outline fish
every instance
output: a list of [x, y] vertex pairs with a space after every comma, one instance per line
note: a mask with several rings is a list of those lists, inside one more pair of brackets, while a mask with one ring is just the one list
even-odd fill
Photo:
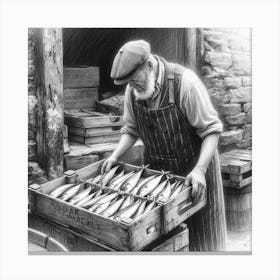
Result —
[[50, 193], [50, 197], [51, 196], [55, 198], [59, 197], [60, 195], [73, 186], [75, 185], [73, 184], [66, 184], [64, 185], [63, 185], [57, 188], [53, 191]]
[[80, 184], [76, 185], [72, 187], [63, 193], [59, 198], [64, 201], [66, 201], [70, 199], [76, 194], [77, 194], [83, 185], [84, 184]]
[[106, 173], [103, 174], [101, 178], [99, 184], [100, 182], [101, 186], [106, 186], [108, 182], [112, 179], [117, 170], [122, 166], [118, 165], [112, 168]]
[[133, 203], [134, 201], [134, 197], [133, 197], [130, 195], [128, 195], [123, 202], [120, 207], [120, 210], [124, 209], [125, 207]]
[[122, 185], [129, 177], [133, 175], [134, 172], [132, 171], [130, 172], [125, 174], [121, 177], [120, 178], [115, 180], [112, 184], [108, 185], [108, 187], [115, 190], [119, 190]]
[[134, 195], [137, 195], [138, 191], [149, 181], [156, 177], [158, 175], [154, 175], [144, 178], [140, 178], [140, 179], [136, 186], [132, 189], [130, 193]]
[[114, 216], [115, 219], [120, 221], [121, 220], [124, 218], [129, 218], [135, 214], [142, 201], [142, 200], [139, 199], [139, 200], [128, 206], [124, 208], [120, 211]]
[[109, 186], [111, 184], [117, 179], [123, 176], [124, 174], [124, 170], [122, 170], [119, 174], [113, 177], [107, 184]]
[[148, 204], [142, 214], [143, 215], [150, 211], [156, 206], [156, 203], [157, 202], [153, 201], [152, 202]]
[[99, 184], [100, 181], [102, 177], [102, 174], [99, 174], [99, 175], [93, 178], [88, 180], [89, 183], [95, 184]]
[[106, 196], [106, 194], [102, 194], [102, 190], [98, 190], [93, 198], [84, 205], [81, 207], [86, 208], [91, 207], [93, 205], [101, 199]]
[[164, 188], [162, 192], [158, 195], [157, 200], [167, 201], [169, 198], [171, 194], [172, 189], [171, 186], [170, 181], [168, 181], [165, 188]]
[[75, 206], [79, 207], [83, 207], [83, 205], [84, 205], [93, 198], [96, 194], [97, 193], [93, 193], [89, 195], [84, 198], [79, 200], [75, 205]]
[[151, 180], [150, 180], [139, 190], [138, 195], [141, 196], [145, 196], [149, 194], [151, 192], [158, 186], [162, 179], [165, 175], [167, 173], [163, 172], [161, 174], [156, 176], [156, 177]]
[[108, 208], [111, 202], [112, 201], [105, 201], [107, 202], [98, 205], [98, 207], [97, 207], [92, 211], [95, 212], [97, 214], [99, 214]]
[[104, 203], [108, 201], [112, 201], [111, 200], [116, 198], [119, 194], [120, 193], [114, 192], [109, 194], [107, 193], [106, 197], [105, 195], [101, 200], [98, 201], [99, 205], [100, 204]]
[[176, 187], [176, 188], [171, 194], [169, 199], [171, 199], [175, 197], [182, 191], [183, 187], [183, 183], [181, 182], [179, 182]]
[[169, 179], [167, 179], [161, 183], [157, 186], [148, 194], [149, 198], [154, 199], [156, 199], [158, 195], [162, 192], [168, 182]]
[[147, 201], [145, 200], [143, 200], [138, 209], [136, 213], [133, 218], [135, 219], [136, 218], [142, 215], [145, 209]]
[[89, 187], [82, 191], [78, 193], [69, 200], [69, 203], [74, 204], [75, 204], [81, 200], [82, 199], [88, 196], [88, 195], [91, 191], [92, 190], [92, 186], [89, 186]]
[[124, 195], [123, 197], [119, 198], [116, 202], [112, 203], [105, 211], [101, 212], [101, 215], [103, 215], [107, 217], [109, 217], [115, 214], [118, 210], [125, 199]]
[[136, 186], [143, 172], [148, 166], [147, 164], [147, 166], [143, 166], [139, 171], [135, 173], [127, 180], [126, 181], [121, 187], [120, 189], [124, 191], [129, 192]]
[[117, 193], [113, 193], [108, 195], [108, 193], [106, 193], [102, 198], [94, 203], [88, 210], [90, 211], [94, 211], [101, 205], [108, 202], [108, 201], [110, 202], [109, 205], [112, 201], [112, 200], [116, 198], [119, 194]]

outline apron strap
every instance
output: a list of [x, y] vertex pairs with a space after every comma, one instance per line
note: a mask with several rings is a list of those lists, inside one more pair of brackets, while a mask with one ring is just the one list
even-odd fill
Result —
[[174, 77], [175, 69], [175, 65], [174, 63], [170, 63], [170, 66], [168, 70], [168, 77], [169, 93], [169, 103], [173, 104], [175, 103], [174, 94]]

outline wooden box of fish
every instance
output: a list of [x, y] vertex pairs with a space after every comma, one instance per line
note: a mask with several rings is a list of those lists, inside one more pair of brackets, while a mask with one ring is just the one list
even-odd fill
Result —
[[143, 167], [135, 166], [127, 164], [120, 164], [114, 167], [108, 172], [101, 176], [101, 167], [104, 161], [102, 160], [76, 171], [78, 176], [82, 179], [89, 179], [91, 182], [100, 186], [109, 188], [120, 193], [130, 194], [141, 199], [151, 200], [161, 205], [162, 219], [161, 224], [162, 228], [161, 232], [165, 234], [169, 232], [205, 206], [207, 201], [205, 191], [201, 196], [200, 200], [196, 203], [194, 203], [191, 197], [191, 187], [184, 187], [184, 177], [173, 175], [168, 172], [152, 170], [147, 168], [147, 166]]
[[[80, 181], [77, 173], [70, 174], [69, 173], [62, 177], [41, 185], [31, 185], [28, 190], [29, 198], [29, 206], [31, 211], [46, 218], [84, 233], [94, 238], [116, 250], [133, 251], [139, 251], [152, 242], [161, 236], [161, 208], [156, 202], [126, 194], [122, 194], [109, 188], [102, 188], [88, 181]], [[80, 178], [92, 177], [93, 175], [88, 169], [86, 173], [82, 170]], [[96, 174], [96, 169], [92, 171]]]

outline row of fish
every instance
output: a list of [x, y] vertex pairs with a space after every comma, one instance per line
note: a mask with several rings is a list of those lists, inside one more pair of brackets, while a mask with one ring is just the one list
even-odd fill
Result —
[[108, 192], [108, 190], [100, 189], [86, 182], [77, 185], [73, 184], [66, 184], [57, 188], [50, 193], [52, 197], [60, 199], [78, 207], [84, 208], [97, 214], [103, 215], [103, 216], [121, 221], [125, 218], [129, 218], [134, 219], [146, 213], [156, 207], [156, 202], [133, 197], [132, 195], [122, 194], [117, 193], [119, 192]]
[[147, 177], [142, 177], [143, 173], [147, 166], [143, 166], [139, 171], [132, 171], [125, 173], [121, 165], [117, 165], [108, 172], [102, 175], [100, 174], [94, 178], [88, 180], [88, 182], [99, 185], [103, 187], [108, 187], [116, 191], [123, 191], [135, 195], [151, 199], [165, 202], [173, 198], [185, 189], [183, 181], [178, 180], [167, 172], [162, 171], [160, 174], [151, 175]]

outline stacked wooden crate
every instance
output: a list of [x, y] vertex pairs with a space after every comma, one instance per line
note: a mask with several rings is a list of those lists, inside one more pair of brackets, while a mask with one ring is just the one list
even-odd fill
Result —
[[121, 117], [113, 117], [106, 114], [96, 113], [96, 103], [98, 99], [99, 73], [99, 67], [64, 67], [64, 76], [65, 122], [68, 126], [69, 136], [69, 141], [85, 144], [94, 144], [118, 141], [120, 137], [120, 129], [122, 125]]
[[233, 231], [239, 231], [248, 230], [251, 228], [252, 218], [252, 155], [251, 150], [236, 149], [222, 154], [220, 156], [220, 160], [223, 183], [224, 187], [224, 191], [226, 214], [227, 224], [228, 230]]
[[65, 112], [65, 122], [68, 126], [69, 130], [69, 140], [75, 142], [86, 144], [93, 144], [113, 142], [120, 140], [120, 130], [123, 124], [122, 116], [113, 116], [100, 113], [90, 110], [69, 110]]
[[78, 66], [76, 67], [64, 67], [63, 72], [63, 78], [64, 108], [65, 110], [78, 109], [95, 109], [95, 103], [98, 98], [99, 76], [99, 67], [93, 66]]

